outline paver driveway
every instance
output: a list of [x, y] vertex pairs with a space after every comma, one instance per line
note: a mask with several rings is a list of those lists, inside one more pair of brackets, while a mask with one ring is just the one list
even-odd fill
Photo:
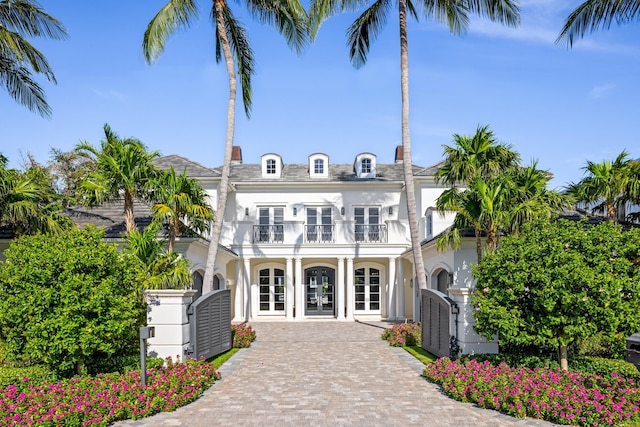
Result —
[[517, 419], [452, 400], [441, 393], [438, 388], [420, 376], [422, 365], [402, 349], [390, 347], [380, 337], [384, 323], [371, 323], [326, 321], [306, 322], [290, 322], [252, 323], [258, 337], [250, 349], [243, 349], [221, 367], [223, 379], [210, 388], [200, 399], [172, 413], [162, 413], [142, 420], [121, 422], [121, 426], [383, 426], [550, 426], [554, 424], [530, 419]]

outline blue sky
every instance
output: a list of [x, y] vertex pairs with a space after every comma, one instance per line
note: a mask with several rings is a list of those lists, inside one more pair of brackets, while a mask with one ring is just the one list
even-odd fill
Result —
[[[585, 162], [612, 159], [624, 149], [640, 158], [638, 123], [640, 115], [640, 32], [636, 23], [589, 35], [571, 49], [553, 44], [565, 18], [581, 1], [565, 0], [521, 0], [522, 26], [512, 29], [475, 19], [464, 37], [453, 36], [440, 24], [423, 20], [409, 23], [410, 122], [414, 163], [427, 166], [442, 160], [443, 144], [452, 144], [452, 134], [473, 134], [478, 125], [489, 125], [499, 140], [513, 145], [526, 164], [537, 158], [539, 166], [554, 173], [553, 188], [581, 179]], [[43, 163], [49, 159], [50, 147], [69, 150], [82, 140], [98, 145], [106, 122], [122, 137], [135, 137], [162, 154], [179, 154], [211, 167], [222, 163], [229, 81], [223, 64], [215, 64], [213, 30], [209, 16], [210, 1], [200, 0], [201, 18], [187, 31], [180, 32], [170, 40], [162, 57], [153, 65], [147, 65], [142, 54], [142, 37], [147, 25], [166, 0], [129, 1], [40, 0], [41, 7], [64, 23], [70, 33], [67, 41], [33, 40], [34, 45], [47, 56], [59, 82], [55, 85], [42, 82], [54, 115], [47, 121], [14, 102], [4, 91], [0, 91], [0, 150], [16, 168], [28, 151]], [[242, 146], [244, 163], [257, 163], [263, 153], [277, 152], [285, 163], [306, 163], [308, 154], [325, 152], [333, 163], [351, 163], [359, 152], [368, 151], [378, 155], [378, 162], [393, 162], [395, 147], [401, 143], [398, 20], [392, 15], [380, 37], [373, 43], [366, 66], [355, 70], [348, 60], [345, 31], [357, 14], [334, 17], [322, 25], [317, 41], [298, 57], [272, 28], [253, 22], [238, 3], [230, 4], [247, 29], [256, 57], [256, 73], [253, 80], [254, 105], [251, 119], [247, 120], [241, 107], [237, 111], [235, 145]]]

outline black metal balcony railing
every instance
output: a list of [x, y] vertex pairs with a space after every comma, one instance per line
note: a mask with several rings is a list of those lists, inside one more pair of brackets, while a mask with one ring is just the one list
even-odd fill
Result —
[[387, 228], [386, 224], [355, 224], [355, 241], [359, 243], [387, 243]]
[[305, 225], [305, 237], [307, 243], [332, 243], [334, 240], [334, 232], [333, 234], [334, 226], [332, 225]]
[[282, 243], [284, 240], [284, 228], [282, 224], [278, 225], [253, 225], [253, 243]]

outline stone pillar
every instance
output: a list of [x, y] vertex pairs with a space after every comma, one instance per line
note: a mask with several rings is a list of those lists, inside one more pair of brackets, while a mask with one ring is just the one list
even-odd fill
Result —
[[296, 256], [295, 261], [295, 295], [296, 301], [295, 320], [301, 320], [304, 318], [305, 308], [305, 293], [304, 280], [302, 272], [302, 259]]
[[190, 339], [187, 309], [197, 291], [190, 290], [145, 290], [144, 294], [147, 302], [147, 326], [155, 327], [154, 337], [147, 340], [147, 355], [163, 358], [171, 357], [174, 361], [178, 357], [181, 361], [185, 361], [185, 355]]
[[245, 320], [244, 313], [244, 279], [242, 265], [242, 261], [237, 259], [235, 266], [235, 276], [236, 278], [235, 283], [234, 306], [234, 311], [233, 322], [242, 322]]
[[337, 269], [336, 297], [337, 309], [337, 320], [345, 320], [345, 285], [344, 262], [344, 258], [338, 258]]
[[404, 267], [404, 263], [401, 257], [397, 265], [397, 286], [396, 290], [397, 296], [397, 319], [402, 320], [406, 319], [405, 306], [405, 286]]
[[354, 277], [353, 262], [353, 258], [349, 257], [347, 260], [347, 269], [346, 273], [347, 278], [346, 285], [346, 321], [354, 321], [354, 307], [355, 303], [354, 298], [355, 298], [354, 285]]
[[286, 320], [293, 320], [293, 310], [295, 302], [294, 282], [294, 274], [292, 266], [292, 258], [286, 258], [286, 267], [285, 271], [286, 283], [285, 297], [286, 307]]
[[388, 316], [387, 316], [389, 320], [396, 320], [396, 259], [391, 257], [389, 258], [388, 279], [388, 290], [387, 294], [388, 308]]
[[471, 293], [474, 292], [469, 288], [450, 288], [449, 291], [450, 296], [457, 304], [459, 308], [459, 312], [457, 322], [457, 324], [452, 327], [457, 328], [456, 333], [461, 353], [466, 354], [482, 353], [493, 354], [498, 353], [498, 343], [496, 338], [492, 341], [488, 341], [483, 337], [475, 333], [474, 328], [475, 321], [472, 315], [472, 308], [470, 302]]

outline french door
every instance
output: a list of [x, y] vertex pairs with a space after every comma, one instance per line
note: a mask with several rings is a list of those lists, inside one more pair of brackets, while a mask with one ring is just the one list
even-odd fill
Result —
[[306, 292], [305, 300], [306, 308], [305, 313], [308, 315], [334, 315], [335, 309], [335, 270], [327, 267], [313, 267], [305, 270], [305, 286]]

